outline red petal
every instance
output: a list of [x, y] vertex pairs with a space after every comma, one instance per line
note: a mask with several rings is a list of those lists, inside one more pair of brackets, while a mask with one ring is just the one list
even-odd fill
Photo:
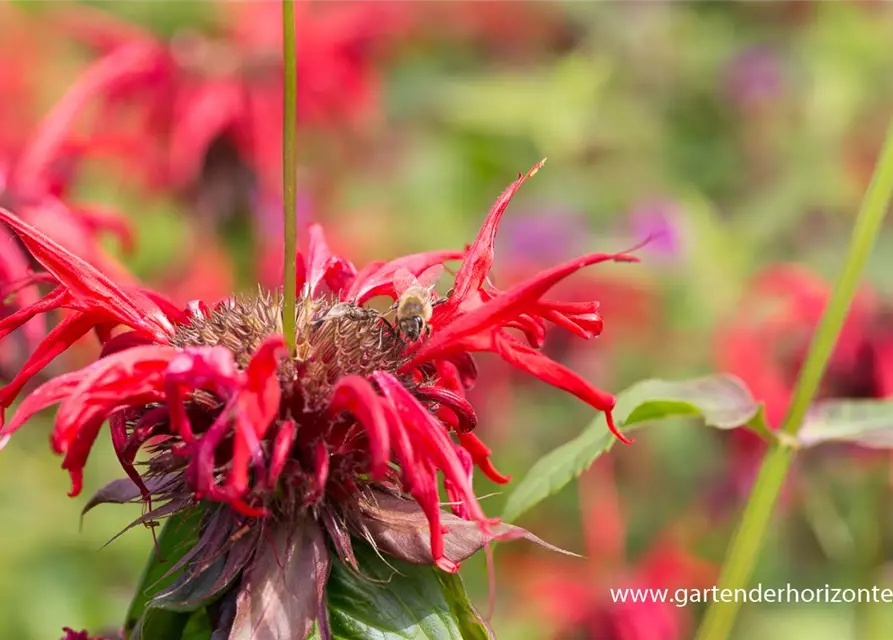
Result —
[[240, 405], [252, 426], [257, 437], [263, 438], [269, 426], [279, 412], [281, 397], [281, 386], [277, 375], [280, 357], [286, 352], [286, 344], [281, 336], [276, 335], [266, 338], [254, 352], [245, 372], [245, 383], [240, 392]]
[[[18, 407], [15, 414], [8, 424], [0, 428], [0, 435], [5, 437], [15, 432], [29, 419], [38, 412], [61, 401], [70, 396], [80, 383], [85, 374], [85, 370], [79, 370], [56, 377], [45, 383], [27, 395]], [[0, 425], [2, 425], [2, 411], [4, 407], [0, 406]]]
[[389, 404], [383, 402], [382, 406], [385, 411], [389, 430], [391, 444], [396, 458], [401, 466], [403, 487], [408, 492], [412, 492], [416, 484], [416, 475], [413, 469], [416, 469], [415, 454], [409, 435], [405, 429], [396, 410]]
[[341, 299], [354, 301], [358, 304], [362, 304], [375, 296], [384, 295], [395, 297], [393, 285], [393, 277], [396, 271], [404, 269], [417, 276], [429, 268], [448, 261], [461, 259], [464, 255], [462, 251], [448, 250], [443, 251], [427, 252], [408, 255], [385, 263], [376, 262], [366, 266], [357, 276], [347, 294]]
[[618, 439], [627, 444], [632, 442], [616, 429], [611, 412], [616, 402], [615, 397], [592, 386], [576, 373], [535, 350], [512, 339], [504, 333], [498, 333], [495, 337], [495, 347], [501, 357], [514, 366], [558, 388], [568, 391], [597, 409], [604, 412], [610, 429]]
[[421, 398], [428, 401], [436, 402], [445, 406], [456, 415], [459, 420], [460, 432], [468, 432], [473, 430], [477, 424], [477, 417], [471, 403], [458, 393], [439, 386], [423, 386], [416, 389], [416, 395]]
[[383, 479], [386, 475], [390, 449], [388, 418], [383, 407], [384, 403], [382, 399], [375, 391], [371, 384], [358, 375], [349, 375], [340, 379], [334, 389], [328, 410], [329, 415], [334, 416], [346, 411], [352, 413], [366, 431], [369, 445], [371, 473], [374, 479]]
[[201, 499], [207, 497], [218, 499], [226, 499], [221, 490], [216, 483], [216, 477], [214, 472], [216, 448], [231, 429], [231, 412], [234, 404], [230, 402], [223, 409], [215, 421], [198, 442], [194, 453], [191, 458], [188, 474], [189, 479], [197, 498]]
[[431, 338], [424, 343], [405, 367], [409, 368], [453, 350], [457, 341], [511, 321], [534, 305], [536, 301], [558, 282], [584, 267], [606, 261], [616, 261], [635, 262], [637, 258], [627, 254], [599, 254], [587, 255], [564, 263], [542, 272], [500, 294], [493, 299], [443, 325], [437, 324], [437, 313], [434, 320], [435, 331]]
[[65, 305], [68, 299], [67, 292], [62, 288], [57, 288], [31, 305], [20, 309], [0, 321], [0, 340], [2, 340], [11, 333], [36, 316]]
[[75, 120], [93, 97], [109, 91], [124, 82], [131, 82], [138, 78], [147, 79], [159, 71], [159, 49], [141, 42], [117, 49], [90, 67], [67, 92], [44, 119], [39, 128], [37, 134], [22, 153], [22, 157], [12, 179], [30, 188], [39, 188], [45, 179], [51, 165], [71, 131]]
[[241, 383], [242, 376], [238, 370], [232, 354], [227, 348], [217, 347], [200, 347], [187, 349], [176, 354], [169, 362], [165, 378], [165, 392], [171, 419], [171, 431], [177, 434], [188, 444], [195, 440], [186, 411], [186, 396], [196, 389], [205, 389], [226, 397], [234, 393]]
[[325, 442], [319, 441], [313, 446], [314, 480], [314, 487], [308, 498], [308, 502], [312, 504], [322, 498], [325, 494], [325, 489], [329, 474], [329, 454]]
[[460, 491], [473, 518], [484, 524], [488, 521], [479, 504], [472, 488], [463, 472], [461, 462], [445, 429], [393, 375], [380, 371], [372, 375], [385, 397], [397, 411], [405, 428], [410, 432], [416, 455], [417, 463], [421, 462], [418, 449], [424, 449], [430, 460], [435, 463]]
[[[349, 290], [342, 295], [341, 301], [355, 300], [361, 288], [371, 276], [372, 276], [388, 262], [384, 260], [379, 260], [368, 263], [360, 269]], [[358, 299], [357, 304], [363, 304]]]
[[176, 324], [188, 324], [190, 320], [187, 313], [166, 296], [157, 292], [141, 288], [138, 292], [148, 298], [166, 315], [169, 320]]
[[539, 348], [543, 345], [546, 335], [546, 330], [545, 323], [539, 318], [525, 313], [520, 315], [515, 319], [505, 324], [506, 327], [515, 328], [521, 330], [530, 344], [534, 347]]
[[356, 270], [350, 262], [333, 254], [326, 243], [322, 227], [316, 223], [309, 226], [309, 244], [306, 265], [306, 271], [310, 294], [315, 295], [320, 284], [324, 282], [333, 293], [339, 293], [351, 285], [356, 275]]
[[[470, 516], [459, 491], [451, 481], [444, 479], [444, 488], [448, 498], [451, 503], [450, 507], [454, 514], [464, 519], [471, 520]], [[472, 480], [473, 460], [467, 450], [456, 445], [455, 449], [470, 484]]]
[[[0, 291], [0, 308], [4, 305], [4, 298], [11, 297], [13, 305], [17, 308], [28, 307], [37, 303], [40, 298], [37, 288], [32, 286], [34, 276], [29, 267], [28, 261], [21, 251], [14, 247], [13, 237], [8, 233], [4, 227], [0, 226], [0, 274], [0, 283], [3, 283], [5, 291]], [[38, 321], [29, 323], [22, 329], [29, 345], [33, 348], [39, 343], [46, 331], [46, 324], [42, 318]], [[22, 283], [12, 290], [6, 287], [15, 283]]]
[[247, 110], [243, 88], [240, 83], [232, 80], [211, 82], [201, 86], [182, 99], [182, 112], [175, 123], [171, 135], [169, 157], [169, 168], [170, 176], [182, 184], [188, 184], [198, 178], [208, 149], [215, 138], [221, 135], [230, 127], [237, 123]]
[[65, 453], [83, 424], [90, 426], [93, 420], [104, 418], [115, 409], [134, 403], [141, 404], [162, 399], [162, 384], [165, 370], [177, 351], [174, 347], [152, 345], [136, 347], [113, 354], [96, 362], [82, 370], [84, 376], [77, 388], [63, 403], [58, 413], [52, 439], [54, 448], [58, 453]]
[[487, 478], [498, 484], [506, 484], [511, 480], [511, 476], [506, 476], [499, 473], [492, 464], [490, 460], [491, 451], [474, 433], [459, 433], [458, 438], [460, 443], [468, 452], [471, 456], [473, 461]]
[[62, 320], [47, 336], [35, 350], [11, 382], [0, 390], [0, 407], [8, 407], [31, 378], [40, 371], [49, 363], [92, 329], [95, 324], [95, 319], [83, 314], [75, 313]]
[[291, 420], [287, 420], [281, 423], [274, 439], [267, 478], [267, 486], [274, 489], [278, 480], [291, 454], [291, 449], [295, 440], [296, 430], [295, 423]]
[[134, 242], [132, 229], [128, 219], [119, 212], [109, 209], [104, 209], [94, 206], [86, 207], [78, 206], [69, 208], [74, 215], [92, 231], [108, 231], [116, 236], [125, 252], [129, 253], [133, 251]]
[[249, 463], [252, 458], [257, 458], [258, 466], [262, 466], [262, 453], [260, 447], [260, 441], [279, 412], [281, 390], [277, 374], [279, 356], [285, 349], [285, 344], [281, 336], [271, 336], [264, 341], [254, 353], [246, 371], [242, 385], [238, 390], [236, 425], [231, 470], [227, 483], [228, 488], [238, 496], [242, 496], [247, 492], [249, 483]]
[[495, 240], [500, 220], [514, 194], [526, 180], [534, 175], [545, 163], [545, 159], [536, 164], [526, 175], [519, 175], [518, 179], [506, 188], [491, 208], [475, 240], [467, 252], [456, 277], [453, 297], [461, 301], [472, 292], [481, 288], [492, 266]]
[[0, 219], [12, 228], [35, 258], [64, 285], [81, 302], [95, 309], [105, 311], [124, 324], [156, 336], [166, 341], [173, 330], [169, 320], [153, 305], [139, 306], [108, 278], [97, 270], [9, 212], [0, 207]]

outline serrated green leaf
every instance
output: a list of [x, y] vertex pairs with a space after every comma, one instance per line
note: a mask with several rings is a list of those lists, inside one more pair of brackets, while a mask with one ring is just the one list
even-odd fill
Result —
[[463, 581], [458, 574], [451, 574], [441, 571], [436, 571], [435, 573], [443, 591], [445, 597], [459, 625], [462, 637], [468, 640], [489, 640], [492, 636], [483, 620], [468, 598]]
[[358, 542], [353, 546], [363, 576], [356, 575], [340, 562], [333, 562], [331, 575], [326, 590], [328, 610], [333, 637], [339, 640], [366, 640], [443, 639], [488, 638], [487, 630], [467, 601], [461, 582], [454, 576], [443, 577], [441, 571], [432, 566], [410, 565], [388, 557], [387, 564], [366, 543]]
[[[616, 421], [622, 428], [631, 430], [651, 421], [684, 416], [701, 416], [708, 425], [724, 429], [737, 427], [753, 421], [755, 430], [763, 432], [760, 407], [741, 380], [729, 375], [718, 375], [683, 381], [647, 380], [636, 384], [618, 395], [614, 415]], [[616, 438], [607, 428], [603, 418], [599, 417], [576, 438], [555, 449], [536, 462], [508, 498], [502, 518], [507, 521], [512, 521], [550, 496], [556, 493], [581, 474], [614, 445]]]
[[[125, 622], [125, 632], [129, 634], [143, 616], [152, 597], [161, 590], [172, 585], [179, 576], [180, 572], [164, 577], [179, 557], [191, 548], [198, 538], [198, 530], [202, 511], [195, 509], [190, 511], [172, 515], [166, 521], [157, 539], [157, 547], [152, 550], [128, 610]], [[174, 639], [179, 636], [151, 636], [161, 638], [170, 638]]]
[[700, 416], [707, 425], [722, 429], [736, 428], [746, 424], [759, 414], [760, 404], [756, 402], [745, 384], [736, 377], [726, 374], [721, 374], [682, 381], [646, 380], [638, 383], [618, 395], [614, 415], [618, 424], [627, 426], [648, 421], [684, 416]]
[[535, 463], [509, 496], [502, 517], [507, 522], [514, 521], [522, 514], [561, 489], [589, 468], [598, 457], [609, 450], [618, 440], [607, 428], [601, 416], [574, 439], [558, 447], [541, 458]]
[[870, 448], [893, 448], [893, 402], [878, 400], [848, 400], [844, 401], [827, 401], [818, 403], [810, 411], [797, 435], [797, 439], [802, 446], [809, 447], [829, 443], [848, 443]]

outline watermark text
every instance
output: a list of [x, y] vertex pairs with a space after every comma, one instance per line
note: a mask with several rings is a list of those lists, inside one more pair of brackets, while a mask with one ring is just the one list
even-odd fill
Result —
[[647, 589], [635, 588], [609, 589], [613, 603], [671, 603], [678, 607], [684, 607], [690, 604], [709, 603], [826, 603], [834, 604], [867, 603], [893, 603], [893, 588], [884, 588], [876, 586], [869, 588], [835, 588], [827, 584], [822, 587], [812, 588], [795, 587], [789, 584], [784, 587], [767, 587], [759, 584], [749, 589], [731, 589], [715, 586], [708, 588]]

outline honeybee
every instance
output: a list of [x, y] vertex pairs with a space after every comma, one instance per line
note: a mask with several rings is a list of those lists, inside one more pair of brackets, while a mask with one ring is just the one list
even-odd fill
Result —
[[434, 289], [444, 270], [443, 265], [435, 265], [422, 272], [417, 278], [405, 269], [396, 270], [393, 281], [397, 299], [392, 309], [396, 309], [396, 321], [398, 329], [411, 341], [418, 340], [423, 331], [426, 336], [430, 335], [430, 328], [427, 322], [431, 319], [434, 305], [442, 303], [445, 299], [437, 300]]
[[335, 304], [331, 307], [320, 317], [314, 321], [313, 326], [317, 328], [327, 321], [342, 318], [356, 321], [369, 319], [379, 317], [379, 313], [374, 310], [358, 306], [350, 302], [341, 302]]

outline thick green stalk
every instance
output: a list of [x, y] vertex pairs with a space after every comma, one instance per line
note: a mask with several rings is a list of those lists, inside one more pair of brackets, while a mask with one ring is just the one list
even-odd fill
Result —
[[[817, 391], [859, 283], [861, 275], [890, 204], [893, 193], [893, 122], [891, 122], [871, 183], [865, 196], [853, 230], [847, 255], [795, 386], [790, 407], [781, 428], [783, 434], [794, 436], [800, 428]], [[731, 590], [747, 588], [777, 499], [796, 448], [790, 437], [781, 439], [774, 444], [764, 459], [722, 569], [718, 588]], [[726, 640], [732, 631], [741, 603], [737, 602], [711, 604], [697, 635], [697, 640]]]
[[296, 211], [297, 172], [296, 153], [296, 114], [297, 92], [295, 23], [294, 12], [294, 0], [282, 0], [283, 31], [284, 87], [283, 132], [283, 195], [284, 217], [284, 276], [283, 331], [286, 342], [293, 348], [296, 340]]

